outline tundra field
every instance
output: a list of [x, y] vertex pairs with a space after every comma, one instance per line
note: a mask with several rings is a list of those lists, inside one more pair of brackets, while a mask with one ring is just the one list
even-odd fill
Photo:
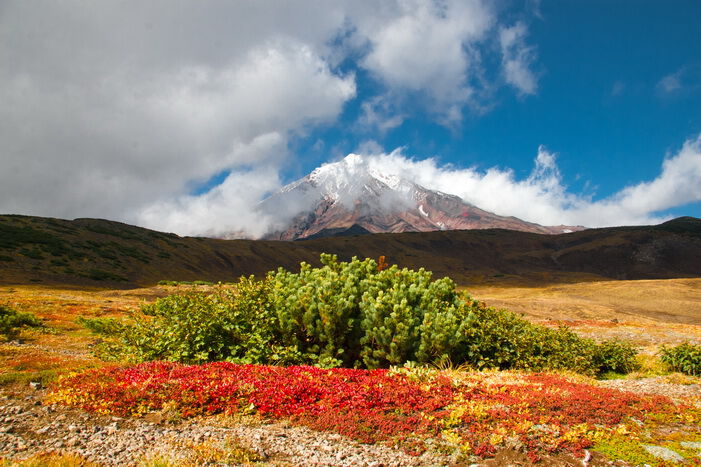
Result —
[[616, 338], [632, 343], [638, 350], [639, 369], [626, 375], [605, 375], [597, 379], [567, 372], [479, 371], [446, 363], [435, 368], [397, 368], [389, 370], [322, 370], [305, 366], [277, 367], [218, 364], [191, 366], [176, 364], [143, 364], [134, 368], [96, 358], [92, 351], [101, 339], [77, 322], [78, 317], [127, 319], [141, 305], [171, 294], [192, 291], [209, 292], [218, 286], [181, 284], [124, 290], [17, 285], [0, 287], [0, 302], [20, 312], [31, 312], [43, 321], [44, 329], [24, 329], [17, 339], [0, 344], [0, 448], [6, 465], [96, 465], [129, 463], [143, 465], [232, 465], [254, 463], [268, 465], [495, 465], [540, 463], [546, 465], [663, 465], [701, 463], [701, 379], [669, 370], [659, 359], [660, 346], [701, 342], [701, 279], [566, 282], [557, 284], [527, 283], [505, 276], [476, 279], [466, 289], [474, 299], [521, 314], [529, 321], [553, 328], [566, 325], [578, 334], [598, 340]]

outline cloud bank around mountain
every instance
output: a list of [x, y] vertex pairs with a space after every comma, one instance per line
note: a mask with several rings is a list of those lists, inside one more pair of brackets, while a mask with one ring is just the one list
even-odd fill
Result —
[[435, 158], [415, 159], [405, 156], [400, 149], [387, 154], [375, 154], [368, 157], [369, 164], [377, 170], [402, 177], [428, 188], [459, 196], [466, 201], [486, 210], [505, 216], [515, 216], [525, 220], [545, 225], [583, 225], [589, 227], [653, 224], [670, 219], [663, 211], [690, 203], [701, 201], [701, 135], [686, 141], [676, 154], [663, 159], [660, 173], [652, 180], [625, 187], [616, 193], [603, 199], [595, 200], [588, 196], [571, 193], [563, 183], [554, 153], [541, 146], [534, 160], [534, 168], [527, 178], [519, 180], [511, 169], [490, 168], [483, 171], [473, 168], [463, 169], [440, 165]]
[[[394, 176], [411, 181], [429, 189], [455, 195], [476, 206], [503, 216], [514, 216], [544, 225], [581, 225], [589, 227], [654, 224], [670, 219], [663, 211], [686, 204], [701, 201], [701, 135], [685, 142], [677, 153], [663, 160], [660, 173], [652, 180], [625, 187], [613, 195], [599, 200], [569, 192], [557, 165], [557, 156], [542, 146], [538, 149], [533, 169], [528, 177], [518, 180], [512, 170], [495, 168], [482, 170], [441, 165], [435, 158], [417, 159], [405, 155], [401, 148], [388, 153], [373, 151], [353, 157], [353, 174], [343, 174], [345, 179], [356, 176], [364, 170], [380, 173], [386, 178]], [[283, 228], [297, 213], [313, 209], [317, 198], [313, 196], [287, 200], [284, 206], [266, 206], [265, 213], [255, 211], [257, 204], [279, 186], [280, 181], [273, 169], [268, 172], [251, 172], [232, 175], [221, 185], [205, 195], [183, 197], [161, 205], [155, 205], [142, 212], [142, 223], [158, 228], [193, 235], [260, 237], [270, 230]]]

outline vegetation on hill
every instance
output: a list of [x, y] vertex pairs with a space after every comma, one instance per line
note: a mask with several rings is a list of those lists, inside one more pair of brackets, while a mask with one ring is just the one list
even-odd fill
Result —
[[0, 215], [0, 283], [70, 284], [109, 287], [130, 287], [155, 284], [162, 280], [219, 282], [243, 275], [264, 276], [267, 271], [281, 266], [291, 270], [303, 261], [317, 266], [320, 252], [331, 252], [341, 258], [387, 256], [395, 264], [412, 269], [428, 268], [439, 277], [449, 276], [461, 284], [474, 282], [475, 278], [487, 278], [501, 275], [522, 276], [588, 274], [617, 279], [701, 277], [701, 219], [682, 218], [656, 226], [593, 229], [561, 235], [543, 235], [497, 229], [483, 230], [383, 234], [325, 238], [295, 242], [271, 241], [228, 240], [182, 237], [100, 219], [79, 219], [71, 221], [47, 218]]
[[297, 274], [281, 268], [261, 280], [241, 278], [235, 290], [222, 287], [209, 294], [194, 292], [172, 295], [143, 306], [130, 322], [100, 319], [84, 319], [82, 324], [110, 338], [98, 348], [104, 357], [142, 361], [162, 359], [188, 363], [199, 363], [223, 360], [242, 363], [283, 364], [315, 364], [327, 367], [385, 368], [410, 362], [439, 364], [446, 361], [482, 368], [545, 370], [550, 369], [567, 369], [591, 375], [610, 371], [624, 373], [635, 369], [635, 349], [623, 342], [607, 341], [600, 343], [580, 337], [566, 327], [552, 329], [531, 323], [507, 311], [490, 308], [457, 291], [454, 282], [446, 277], [434, 281], [429, 271], [402, 269], [369, 259], [340, 262], [332, 255], [321, 255], [322, 267], [316, 269], [303, 262]]

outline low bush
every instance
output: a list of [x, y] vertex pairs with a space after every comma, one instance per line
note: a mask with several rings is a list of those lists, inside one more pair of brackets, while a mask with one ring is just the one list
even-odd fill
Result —
[[123, 323], [113, 319], [97, 318], [90, 319], [80, 318], [79, 322], [88, 328], [109, 338], [97, 347], [98, 356], [108, 360], [120, 359], [136, 361], [166, 360], [193, 363], [198, 363], [223, 360], [242, 363], [272, 362], [277, 363], [287, 363], [286, 352], [276, 342], [273, 313], [264, 306], [269, 293], [269, 281], [256, 281], [252, 278], [240, 278], [236, 291], [220, 288], [210, 294], [192, 292], [164, 297], [151, 304], [143, 305], [140, 313], [133, 313], [131, 322]]
[[602, 342], [598, 347], [595, 356], [596, 365], [600, 373], [611, 373], [626, 374], [641, 369], [640, 363], [637, 359], [637, 350], [628, 342], [613, 339]]
[[158, 282], [158, 285], [165, 286], [178, 286], [179, 282], [177, 281], [166, 280], [162, 280]]
[[94, 268], [84, 273], [80, 273], [81, 276], [97, 281], [104, 281], [125, 282], [129, 280], [124, 277], [117, 274], [99, 269]]
[[675, 371], [694, 376], [701, 376], [701, 345], [694, 345], [688, 342], [685, 342], [674, 347], [663, 346], [661, 349], [661, 360], [668, 365]]
[[242, 278], [234, 291], [219, 286], [210, 294], [192, 292], [163, 298], [135, 313], [131, 324], [108, 325], [85, 319], [84, 324], [96, 331], [113, 337], [100, 347], [104, 356], [139, 361], [163, 359], [189, 363], [224, 360], [234, 362], [271, 364], [311, 364], [328, 367], [385, 368], [407, 362], [468, 364], [476, 368], [523, 369], [535, 370], [568, 369], [591, 375], [609, 371], [628, 372], [635, 366], [635, 350], [627, 344], [612, 340], [601, 344], [580, 337], [567, 328], [553, 329], [531, 323], [510, 312], [489, 307], [456, 290], [455, 283], [448, 278], [433, 280], [431, 272], [421, 269], [417, 271], [381, 265], [370, 259], [339, 262], [333, 255], [321, 255], [323, 267], [316, 268], [302, 262], [299, 274], [282, 269], [269, 273], [265, 279]]
[[18, 337], [22, 329], [28, 327], [32, 327], [37, 328], [42, 327], [42, 323], [37, 317], [30, 313], [19, 312], [9, 307], [0, 304], [0, 335], [4, 336], [6, 340], [12, 340]]
[[[160, 411], [183, 417], [222, 413], [232, 415], [256, 414], [267, 419], [282, 419], [318, 430], [332, 431], [364, 443], [385, 442], [417, 454], [431, 446], [449, 452], [456, 448], [470, 456], [487, 457], [504, 448], [519, 446], [535, 463], [540, 455], [568, 452], [582, 458], [583, 450], [620, 433], [639, 441], [653, 420], [687, 420], [689, 424], [699, 424], [701, 410], [687, 406], [677, 406], [662, 396], [633, 394], [583, 383], [579, 378], [545, 373], [504, 372], [500, 373], [473, 373], [402, 368], [390, 370], [327, 369], [305, 366], [238, 365], [224, 362], [188, 366], [170, 362], [149, 362], [130, 367], [104, 367], [68, 375], [54, 384], [45, 401], [50, 404], [59, 403], [95, 412], [120, 416], [142, 416], [149, 412]], [[478, 459], [458, 458], [456, 464], [473, 463]]]

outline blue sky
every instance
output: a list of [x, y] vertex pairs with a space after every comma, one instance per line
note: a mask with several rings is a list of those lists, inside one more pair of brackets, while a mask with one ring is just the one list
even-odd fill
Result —
[[[314, 132], [296, 144], [303, 164], [288, 169], [287, 180], [297, 178], [328, 159], [328, 147], [337, 147], [341, 155], [356, 150], [364, 138], [373, 139], [387, 150], [405, 146], [406, 153], [415, 157], [435, 156], [443, 163], [483, 168], [498, 166], [513, 169], [519, 177], [527, 177], [533, 167], [533, 159], [540, 144], [557, 153], [557, 161], [566, 184], [572, 191], [589, 193], [598, 198], [609, 196], [622, 188], [658, 176], [665, 155], [676, 152], [684, 141], [701, 133], [701, 3], [694, 1], [543, 1], [534, 12], [532, 3], [511, 2], [502, 14], [528, 22], [529, 40], [538, 55], [532, 67], [538, 78], [538, 90], [532, 95], [521, 96], [505, 86], [496, 90], [485, 111], [465, 112], [464, 121], [455, 127], [444, 126], [418, 108], [406, 110], [409, 116], [403, 124], [385, 133], [349, 131], [358, 117], [360, 104], [377, 90], [377, 84], [365, 74], [359, 73], [358, 98], [347, 105], [338, 124]], [[701, 216], [701, 203], [697, 202], [667, 211], [675, 215]], [[670, 76], [679, 85], [666, 90], [661, 83]], [[313, 149], [318, 140], [325, 142], [321, 149]]]
[[550, 1], [409, 0], [316, 2], [186, 2], [155, 0], [145, 6], [139, 2], [38, 4], [18, 0], [4, 2], [0, 14], [0, 155], [5, 169], [0, 174], [0, 212], [65, 217], [103, 217], [185, 234], [223, 235], [242, 231], [254, 236], [281, 219], [261, 219], [254, 207], [263, 197], [325, 163], [335, 162], [352, 152], [361, 153], [369, 162], [502, 215], [512, 215], [543, 224], [580, 224], [590, 226], [652, 223], [682, 215], [701, 216], [701, 3], [697, 1], [590, 0]]

